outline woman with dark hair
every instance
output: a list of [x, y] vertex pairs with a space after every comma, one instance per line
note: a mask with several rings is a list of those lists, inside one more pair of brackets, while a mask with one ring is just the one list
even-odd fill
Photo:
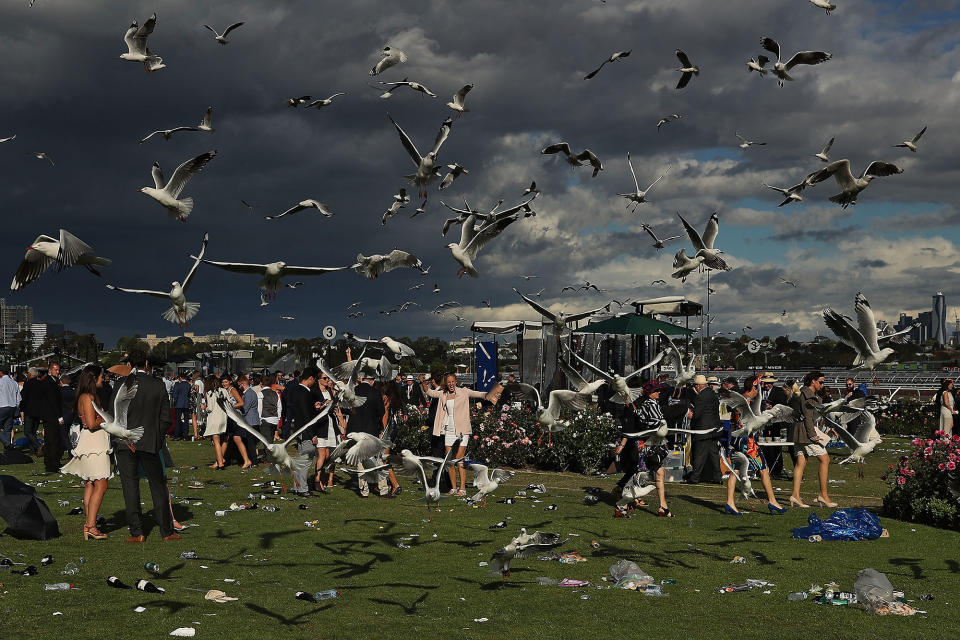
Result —
[[[249, 457], [240, 428], [233, 420], [227, 417], [226, 428], [226, 440], [224, 446], [224, 459], [226, 456], [226, 450], [229, 444], [230, 439], [232, 439], [243, 461], [241, 470], [254, 466]], [[229, 374], [225, 374], [221, 379], [222, 390], [226, 394], [227, 402], [232, 403], [233, 407], [242, 413], [244, 404], [242, 396], [234, 384], [234, 378]]]
[[955, 407], [954, 386], [954, 380], [951, 378], [947, 378], [942, 381], [938, 394], [938, 403], [940, 406], [940, 415], [939, 430], [945, 433], [946, 437], [952, 436], [954, 419], [958, 412]]
[[[383, 429], [380, 438], [392, 442], [397, 426], [398, 415], [403, 405], [401, 397], [396, 384], [378, 382], [373, 385], [381, 394], [385, 410], [382, 420]], [[401, 495], [402, 489], [391, 466], [387, 471], [388, 480], [391, 486], [390, 494], [381, 494], [391, 498]], [[383, 459], [387, 460], [390, 454], [390, 448], [386, 448], [383, 454]]]
[[793, 432], [793, 441], [796, 448], [797, 457], [793, 477], [793, 490], [789, 499], [790, 505], [802, 508], [809, 508], [802, 501], [799, 494], [807, 458], [814, 457], [819, 460], [819, 492], [812, 502], [830, 508], [838, 507], [837, 503], [831, 501], [828, 494], [828, 478], [830, 458], [824, 446], [826, 442], [816, 427], [817, 419], [815, 405], [821, 404], [820, 394], [825, 382], [823, 374], [819, 371], [811, 371], [806, 374], [803, 380], [804, 385], [796, 396], [794, 407], [796, 420]]
[[[454, 457], [461, 458], [465, 457], [467, 442], [472, 432], [470, 417], [470, 399], [483, 399], [487, 394], [482, 391], [477, 391], [458, 386], [456, 375], [451, 372], [444, 375], [441, 387], [436, 390], [430, 389], [426, 392], [428, 396], [439, 399], [439, 405], [434, 416], [433, 436], [444, 436], [445, 452], [449, 452], [456, 441], [460, 442]], [[453, 495], [466, 496], [466, 471], [461, 461], [449, 469], [449, 476], [452, 487], [448, 494]], [[459, 472], [459, 489], [457, 489], [457, 472]]]
[[[316, 473], [314, 483], [315, 490], [328, 494], [328, 488], [333, 482], [334, 475], [332, 465], [328, 473], [327, 484], [323, 483], [321, 479], [323, 468], [326, 464], [332, 449], [336, 449], [340, 432], [338, 415], [332, 411], [322, 420], [315, 431], [317, 438], [317, 450]], [[336, 390], [334, 382], [325, 374], [321, 372], [317, 379], [316, 394], [321, 400], [321, 410], [335, 399]], [[336, 411], [339, 413], [339, 406]]]
[[226, 439], [221, 437], [226, 432], [227, 418], [225, 411], [219, 406], [218, 399], [227, 397], [221, 386], [220, 379], [216, 375], [210, 374], [203, 381], [204, 386], [203, 403], [200, 410], [206, 415], [203, 437], [211, 437], [215, 454], [216, 462], [209, 467], [216, 470], [221, 470], [225, 468], [224, 454], [226, 447]]
[[96, 526], [97, 516], [111, 476], [109, 455], [112, 451], [108, 434], [100, 428], [103, 420], [93, 407], [99, 405], [97, 389], [103, 384], [103, 370], [99, 365], [91, 364], [83, 368], [79, 378], [76, 391], [76, 404], [72, 411], [80, 418], [81, 430], [78, 442], [73, 452], [74, 456], [68, 463], [61, 468], [61, 472], [77, 475], [85, 482], [83, 500], [85, 515], [85, 521], [83, 529], [83, 538], [106, 539], [107, 535], [100, 532]]

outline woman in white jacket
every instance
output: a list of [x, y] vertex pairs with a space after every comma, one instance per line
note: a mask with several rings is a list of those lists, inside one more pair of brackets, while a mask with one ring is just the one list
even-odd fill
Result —
[[[472, 433], [470, 418], [470, 399], [486, 398], [486, 392], [473, 390], [458, 386], [456, 376], [451, 372], [444, 376], [441, 388], [425, 390], [428, 396], [439, 399], [439, 405], [435, 414], [433, 429], [433, 436], [445, 435], [445, 453], [449, 451], [459, 437], [461, 443], [454, 457], [461, 458], [465, 456], [467, 443]], [[466, 471], [461, 460], [456, 466], [459, 473], [459, 491], [457, 487], [457, 473], [452, 466], [449, 470], [451, 485], [450, 495], [466, 496]]]

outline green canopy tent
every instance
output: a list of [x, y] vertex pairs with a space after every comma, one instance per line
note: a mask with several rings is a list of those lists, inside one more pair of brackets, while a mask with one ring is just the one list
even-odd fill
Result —
[[573, 333], [580, 334], [633, 335], [632, 351], [633, 357], [633, 366], [638, 367], [648, 360], [648, 342], [645, 337], [656, 336], [661, 331], [669, 336], [680, 336], [687, 337], [693, 334], [693, 330], [638, 314], [624, 314], [588, 324], [583, 327], [574, 330]]

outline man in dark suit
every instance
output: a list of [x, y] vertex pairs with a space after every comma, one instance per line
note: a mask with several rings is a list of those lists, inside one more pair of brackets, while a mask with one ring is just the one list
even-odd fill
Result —
[[114, 397], [122, 386], [136, 384], [137, 390], [129, 405], [127, 415], [127, 428], [143, 427], [144, 433], [140, 439], [132, 443], [114, 438], [112, 444], [121, 481], [130, 536], [125, 541], [133, 543], [144, 543], [146, 538], [143, 531], [139, 476], [141, 469], [149, 484], [153, 505], [153, 515], [158, 524], [161, 536], [164, 541], [180, 539], [180, 535], [174, 532], [161, 454], [166, 433], [171, 423], [169, 396], [162, 381], [150, 375], [145, 351], [133, 350], [128, 357], [132, 369], [129, 375], [115, 386]]
[[[360, 406], [351, 410], [348, 425], [348, 432], [363, 432], [379, 438], [383, 430], [382, 421], [385, 411], [381, 393], [373, 387], [374, 379], [367, 374], [362, 374], [365, 376], [361, 382], [355, 386], [355, 395], [367, 398]], [[367, 481], [362, 476], [358, 476], [358, 483], [361, 497], [369, 496], [369, 487]], [[383, 482], [379, 482], [384, 492], [386, 488]], [[385, 384], [392, 384], [388, 380]]]
[[722, 480], [719, 455], [719, 439], [722, 433], [722, 426], [719, 415], [719, 399], [715, 391], [707, 386], [707, 381], [704, 375], [698, 374], [694, 377], [693, 386], [696, 397], [688, 414], [691, 419], [691, 429], [696, 430], [710, 429], [711, 433], [693, 435], [692, 470], [685, 482], [692, 484], [699, 483], [701, 479], [708, 482], [719, 484]]
[[[301, 372], [297, 384], [289, 383], [284, 391], [284, 433], [290, 435], [315, 418], [322, 406], [317, 400], [313, 390], [320, 372], [313, 366], [308, 366]], [[315, 424], [300, 434], [296, 442], [299, 455], [306, 455], [311, 461], [317, 457], [318, 430], [319, 426]], [[294, 493], [304, 497], [311, 497], [308, 481], [308, 472], [311, 465], [305, 465], [294, 477]]]
[[407, 375], [404, 384], [400, 390], [400, 396], [404, 405], [412, 405], [421, 407], [426, 404], [425, 398], [420, 386], [415, 379], [413, 375]]
[[[763, 410], [769, 409], [777, 405], [789, 405], [789, 394], [783, 386], [774, 386], [776, 379], [770, 374], [765, 374], [761, 381], [765, 395], [764, 402], [762, 406]], [[783, 447], [766, 447], [764, 451], [769, 466], [771, 478], [783, 479]], [[785, 436], [789, 437], [789, 431], [792, 426], [792, 422], [769, 423], [762, 431], [763, 436], [779, 439]], [[768, 385], [770, 389], [766, 394]]]
[[191, 384], [187, 381], [184, 375], [180, 372], [176, 381], [171, 388], [170, 395], [174, 411], [174, 419], [172, 437], [175, 440], [183, 440], [187, 438], [188, 434], [188, 420], [190, 404], [190, 396], [192, 388]]
[[26, 381], [22, 395], [22, 410], [24, 414], [24, 430], [36, 452], [40, 447], [36, 435], [41, 425], [44, 434], [43, 453], [45, 470], [50, 473], [59, 472], [60, 462], [64, 449], [60, 427], [62, 423], [62, 401], [60, 395], [59, 382], [52, 377], [51, 372], [59, 374], [59, 366], [51, 365], [50, 370], [41, 370], [35, 379]]

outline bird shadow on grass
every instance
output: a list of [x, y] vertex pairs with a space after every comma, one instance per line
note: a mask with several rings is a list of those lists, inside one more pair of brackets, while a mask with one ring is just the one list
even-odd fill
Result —
[[751, 551], [751, 553], [754, 558], [763, 566], [774, 566], [778, 564], [778, 563], [769, 559], [766, 555], [755, 550]]
[[182, 562], [176, 565], [170, 567], [161, 573], [155, 574], [157, 578], [164, 579], [173, 579], [173, 573], [183, 568], [187, 564]]
[[728, 558], [715, 553], [708, 552], [698, 548], [690, 546], [686, 549], [681, 549], [670, 551], [665, 551], [664, 554], [668, 556], [671, 555], [676, 555], [680, 556], [685, 554], [701, 556], [716, 561], [728, 562]]
[[952, 573], [960, 573], [960, 563], [954, 560], [946, 560], [944, 561], [947, 566], [948, 570]]
[[221, 559], [204, 556], [198, 556], [198, 560], [215, 564], [230, 564], [238, 558], [243, 556], [247, 551], [247, 547], [243, 547]]
[[218, 539], [226, 540], [237, 537], [239, 535], [239, 532], [225, 533], [221, 527], [216, 530], [215, 537]]
[[321, 563], [332, 567], [327, 573], [339, 579], [354, 577], [365, 574], [372, 570], [378, 559], [377, 557], [371, 557], [368, 561], [361, 563], [342, 560], [334, 560], [329, 563]]
[[246, 603], [243, 605], [255, 613], [275, 619], [281, 624], [285, 626], [294, 626], [304, 624], [306, 618], [315, 614], [326, 610], [332, 608], [332, 604], [325, 605], [297, 615], [293, 617], [286, 617], [255, 604]]
[[380, 604], [400, 607], [406, 615], [415, 615], [417, 612], [417, 606], [425, 601], [428, 595], [428, 592], [424, 591], [419, 597], [414, 600], [410, 606], [408, 606], [398, 601], [375, 598], [367, 598], [368, 601]]
[[679, 567], [687, 569], [695, 570], [699, 568], [684, 561], [678, 558], [674, 558], [668, 557], [668, 554], [677, 552], [673, 552], [653, 553], [645, 552], [641, 554], [635, 553], [635, 555], [642, 555], [643, 561], [647, 563], [651, 563], [657, 568], [665, 569]]
[[156, 607], [161, 607], [167, 609], [169, 614], [175, 614], [184, 609], [193, 605], [191, 603], [164, 599], [160, 600], [154, 600], [141, 603], [145, 608]]
[[710, 501], [690, 495], [677, 495], [676, 498], [707, 509], [717, 512], [722, 512], [722, 506], [719, 506], [718, 503]]
[[365, 553], [377, 556], [384, 561], [388, 561], [392, 559], [389, 555], [368, 551], [375, 543], [371, 540], [342, 540], [328, 543], [315, 542], [314, 545], [330, 553], [338, 556], [356, 553]]
[[263, 549], [268, 549], [272, 548], [275, 541], [280, 538], [287, 536], [306, 533], [307, 529], [296, 529], [278, 532], [267, 532], [260, 534], [260, 541], [259, 546]]
[[[471, 585], [477, 585], [481, 591], [495, 591], [503, 589], [518, 589], [522, 590], [531, 585], [535, 585], [537, 582], [530, 582], [526, 581], [520, 582], [509, 581], [505, 579], [494, 578], [487, 582], [483, 582], [480, 580], [457, 577], [453, 577], [454, 580]], [[528, 572], [533, 573], [533, 569], [519, 568], [512, 568], [510, 573], [517, 573]]]
[[361, 523], [365, 522], [381, 524], [385, 525], [389, 525], [389, 528], [393, 528], [396, 524], [395, 522], [382, 519], [372, 518], [355, 518], [344, 520], [344, 525], [355, 523]]
[[[909, 568], [912, 573], [912, 578], [919, 580], [926, 578], [920, 565], [921, 561], [919, 558], [891, 558], [888, 562], [892, 565], [898, 567], [904, 567]], [[886, 572], [891, 575], [900, 575], [907, 576], [907, 574], [902, 572]]]
[[759, 532], [747, 532], [745, 533], [739, 533], [737, 537], [728, 540], [710, 541], [702, 542], [705, 545], [720, 547], [728, 547], [736, 545], [741, 545], [748, 542], [753, 542], [757, 543], [764, 542], [773, 542], [774, 538], [770, 535]]

